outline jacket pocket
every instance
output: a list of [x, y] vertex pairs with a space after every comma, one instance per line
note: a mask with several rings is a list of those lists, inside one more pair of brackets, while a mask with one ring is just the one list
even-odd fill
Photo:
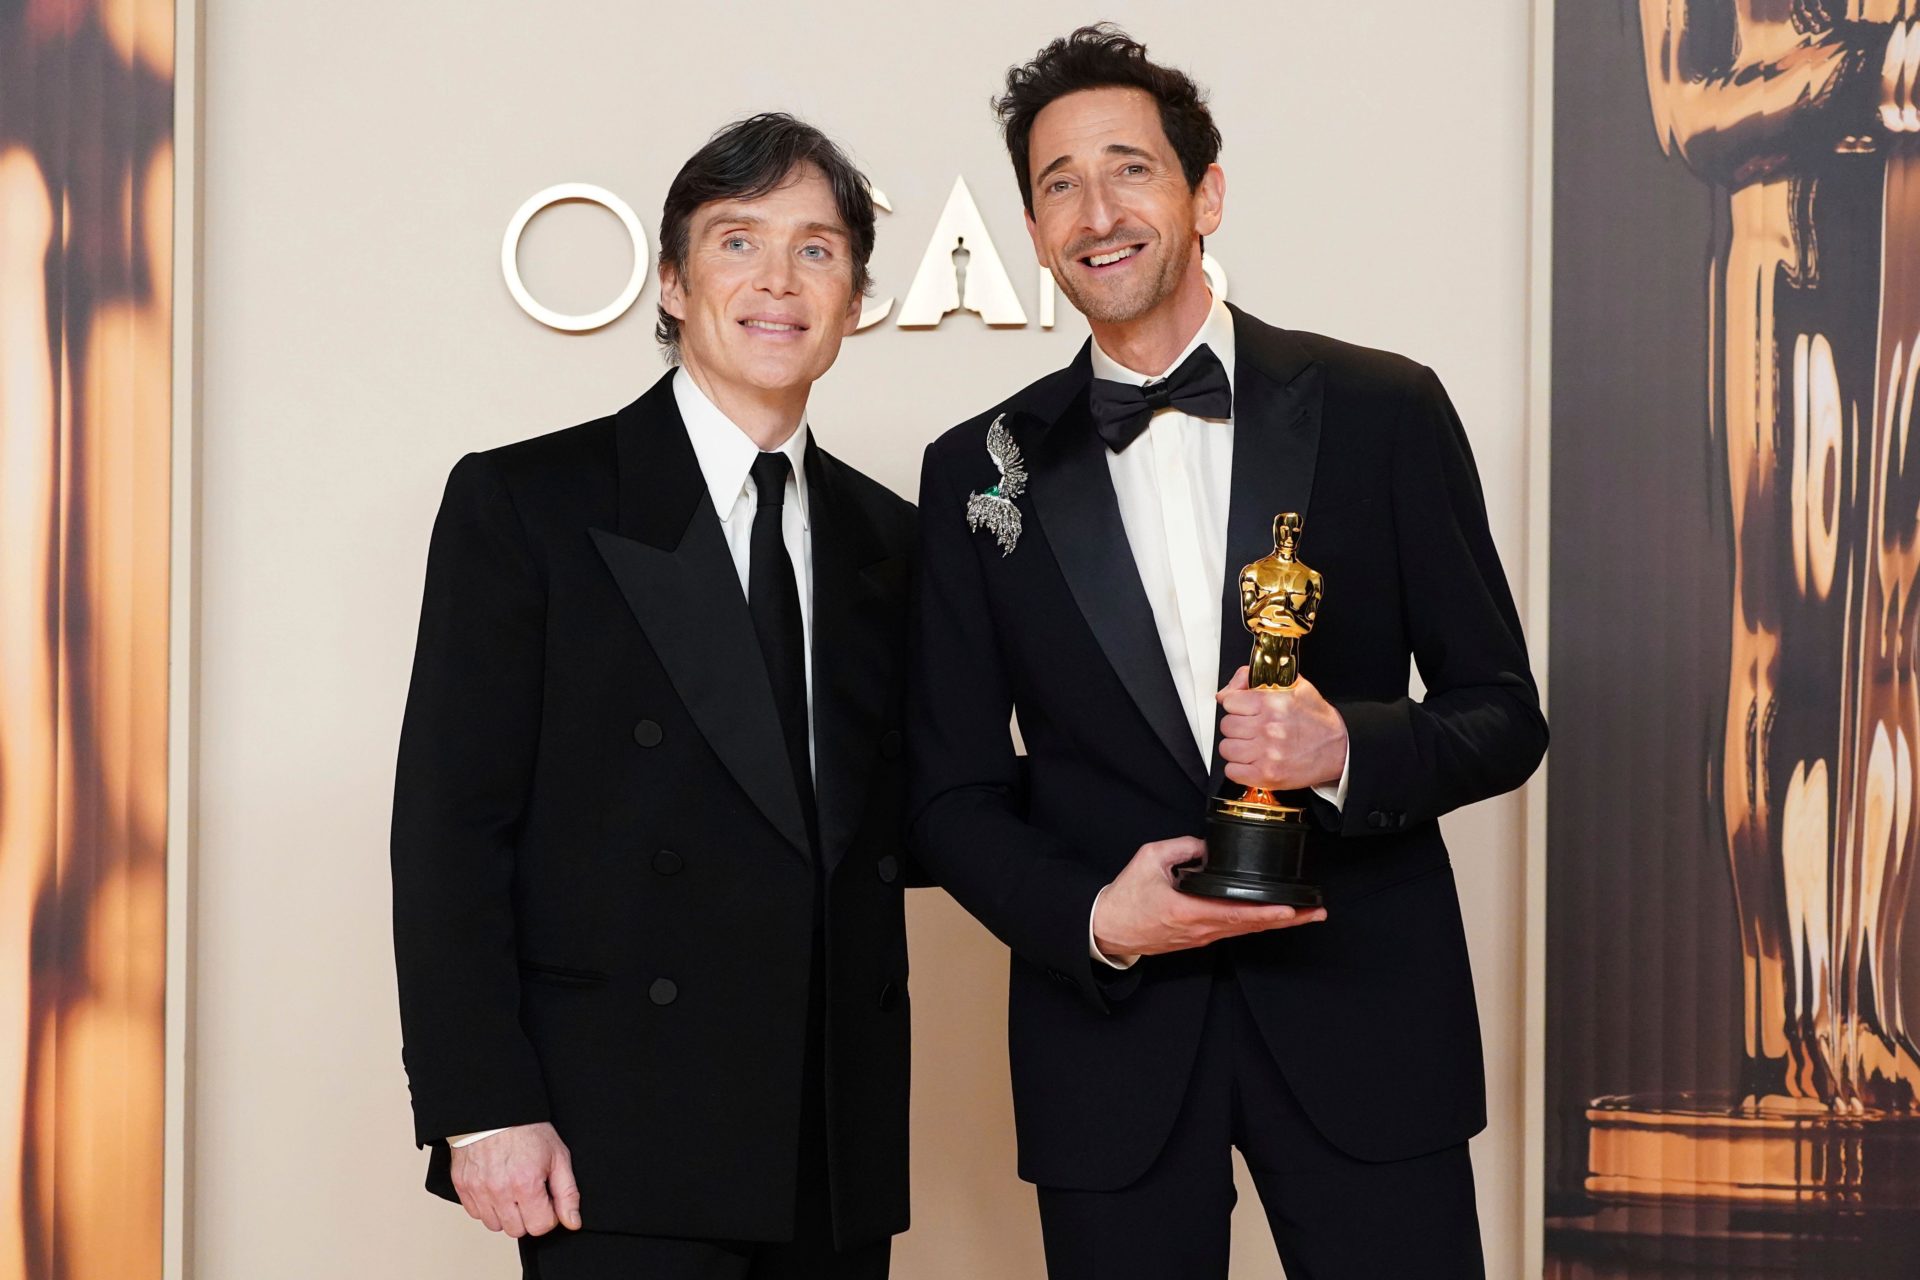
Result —
[[1444, 862], [1437, 866], [1431, 866], [1411, 871], [1406, 874], [1389, 879], [1384, 882], [1370, 886], [1356, 895], [1340, 899], [1335, 905], [1343, 907], [1350, 907], [1389, 891], [1444, 874], [1451, 874], [1451, 862]]
[[610, 975], [595, 971], [525, 961], [521, 961], [518, 966], [521, 977], [525, 980], [564, 986], [593, 986], [603, 984], [609, 980]]

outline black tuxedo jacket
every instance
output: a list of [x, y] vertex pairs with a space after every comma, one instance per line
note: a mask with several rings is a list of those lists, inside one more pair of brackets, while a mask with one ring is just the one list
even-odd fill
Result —
[[[1346, 718], [1352, 758], [1344, 811], [1303, 795], [1318, 824], [1309, 846], [1330, 903], [1328, 922], [1222, 943], [1285, 1077], [1324, 1136], [1355, 1157], [1376, 1161], [1410, 1157], [1461, 1142], [1485, 1125], [1483, 1069], [1471, 977], [1454, 882], [1436, 818], [1449, 810], [1521, 785], [1548, 742], [1518, 618], [1492, 542], [1465, 433], [1432, 372], [1393, 355], [1270, 327], [1235, 309], [1235, 425], [1218, 682], [1248, 660], [1236, 581], [1239, 567], [1269, 552], [1276, 513], [1305, 514], [1301, 555], [1327, 583], [1318, 628], [1303, 646], [1302, 670]], [[1206, 798], [1224, 787], [1221, 761], [1197, 754], [1123, 528], [1101, 443], [1088, 416], [1089, 352], [942, 438], [927, 450], [921, 488], [922, 563], [910, 679], [911, 841], [924, 869], [1013, 949], [1009, 1028], [1021, 1176], [1046, 1186], [1117, 1189], [1147, 1170], [1171, 1130], [1199, 1040], [1215, 949], [1147, 957], [1122, 976], [1095, 966], [1087, 951], [1092, 900], [1144, 842], [1202, 832]], [[1010, 554], [966, 525], [966, 499], [999, 479], [984, 444], [989, 424], [1002, 413], [1030, 468], [1020, 542]], [[1028, 757], [1016, 759], [1007, 728], [1015, 710]], [[1409, 698], [1409, 662], [1416, 662], [1429, 694]]]
[[[588, 1227], [644, 1234], [747, 1240], [783, 1240], [792, 1229], [815, 890], [808, 836], [747, 603], [667, 378], [614, 417], [465, 458], [453, 470], [431, 540], [418, 645], [399, 752], [392, 844], [395, 938], [405, 1055], [419, 1143], [435, 1145], [428, 1186], [448, 1196], [446, 1136], [549, 1119], [572, 1150]], [[844, 1245], [906, 1228], [909, 1024], [903, 908], [904, 766], [901, 728], [907, 600], [914, 531], [911, 505], [814, 446], [806, 454], [813, 569], [813, 704], [819, 825], [827, 878], [827, 1078], [836, 1224]]]

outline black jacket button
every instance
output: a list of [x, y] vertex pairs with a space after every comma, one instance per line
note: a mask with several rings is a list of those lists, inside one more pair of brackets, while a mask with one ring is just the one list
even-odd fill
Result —
[[885, 855], [880, 858], [877, 864], [877, 872], [880, 879], [885, 883], [892, 884], [898, 879], [900, 870], [898, 859], [892, 855]]
[[661, 978], [654, 981], [649, 988], [649, 998], [655, 1005], [664, 1006], [673, 1003], [677, 998], [677, 985], [670, 979]]
[[634, 739], [641, 747], [650, 748], [658, 746], [663, 738], [663, 731], [659, 724], [649, 719], [642, 719], [634, 728]]
[[1383, 811], [1375, 810], [1368, 814], [1366, 820], [1369, 826], [1376, 829], [1384, 829], [1388, 824], [1389, 818]]
[[880, 751], [883, 758], [890, 760], [898, 759], [902, 755], [903, 747], [903, 739], [901, 733], [897, 730], [890, 730], [880, 740]]
[[897, 1008], [901, 1000], [901, 992], [894, 984], [888, 983], [882, 987], [879, 998], [879, 1006], [882, 1011], [889, 1012]]
[[670, 850], [662, 849], [653, 858], [652, 865], [657, 874], [664, 876], [674, 875], [681, 871], [684, 864], [681, 856]]

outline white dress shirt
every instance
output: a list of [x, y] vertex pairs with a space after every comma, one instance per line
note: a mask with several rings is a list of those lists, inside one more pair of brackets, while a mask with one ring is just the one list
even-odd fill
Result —
[[[671, 387], [735, 566], [743, 595], [748, 591], [752, 528], [759, 499], [750, 471], [760, 452], [759, 445], [711, 402], [683, 367], [676, 371]], [[782, 512], [784, 541], [796, 575], [805, 650], [810, 756], [813, 760], [811, 547], [804, 464], [809, 434], [805, 419], [777, 451], [786, 454], [791, 465]], [[504, 1131], [496, 1129], [451, 1137], [449, 1146], [465, 1146]]]
[[[762, 450], [705, 395], [683, 367], [674, 374], [673, 392], [737, 571], [743, 595], [748, 591], [751, 536], [758, 500], [750, 470]], [[784, 542], [795, 572], [802, 622], [808, 711], [810, 763], [813, 759], [812, 562], [804, 461], [810, 433], [803, 415], [801, 423], [777, 451], [786, 455], [791, 465], [782, 513]]]
[[[1211, 763], [1215, 749], [1216, 699], [1235, 427], [1232, 418], [1200, 418], [1170, 406], [1154, 412], [1142, 434], [1124, 451], [1107, 451], [1106, 458], [1124, 528], [1176, 690], [1180, 696], [1201, 761]], [[1232, 316], [1216, 296], [1203, 323], [1165, 372], [1171, 372], [1202, 344], [1210, 346], [1232, 384], [1236, 361]], [[1138, 386], [1156, 380], [1118, 363], [1095, 341], [1090, 345], [1093, 377]], [[1348, 776], [1344, 765], [1337, 787], [1317, 786], [1314, 791], [1339, 809], [1344, 806]], [[1137, 958], [1110, 959], [1093, 943], [1090, 917], [1088, 946], [1093, 957], [1118, 969], [1130, 966]]]

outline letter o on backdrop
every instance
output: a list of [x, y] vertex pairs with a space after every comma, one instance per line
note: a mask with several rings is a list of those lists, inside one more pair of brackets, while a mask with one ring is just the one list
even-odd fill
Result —
[[[519, 306], [534, 319], [554, 329], [569, 332], [585, 332], [603, 327], [623, 315], [638, 299], [645, 286], [651, 259], [646, 234], [633, 209], [622, 199], [601, 186], [584, 183], [564, 183], [550, 187], [530, 197], [514, 215], [505, 233], [500, 256], [506, 285]], [[625, 287], [610, 304], [588, 315], [571, 315], [554, 311], [535, 300], [523, 282], [517, 264], [517, 251], [525, 228], [535, 215], [553, 204], [572, 199], [599, 204], [617, 216], [629, 233], [634, 253], [633, 272]]]

